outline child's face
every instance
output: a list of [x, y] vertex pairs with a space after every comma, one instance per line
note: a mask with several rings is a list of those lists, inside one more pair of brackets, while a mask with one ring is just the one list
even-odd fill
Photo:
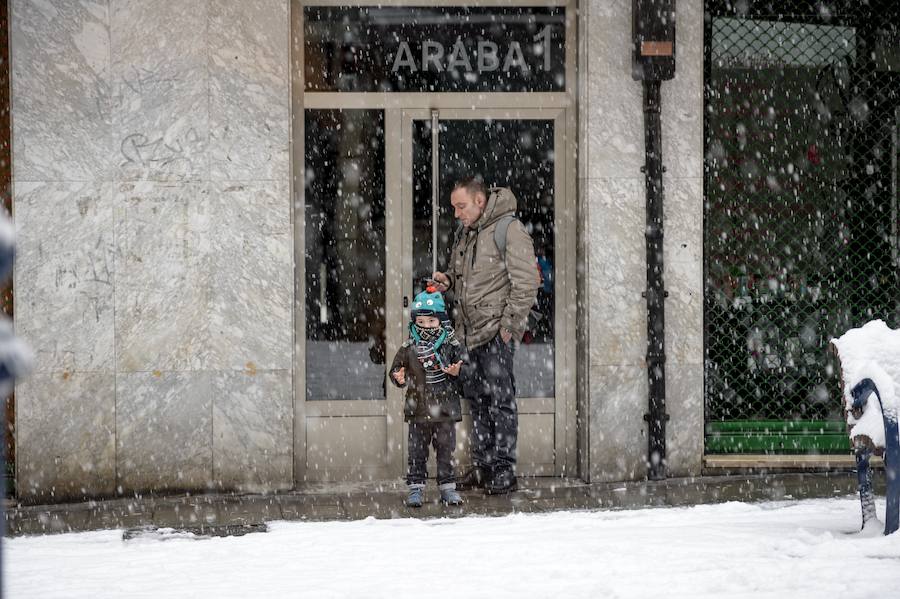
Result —
[[415, 317], [415, 324], [423, 328], [437, 328], [440, 326], [440, 322], [438, 318], [434, 316], [420, 315]]

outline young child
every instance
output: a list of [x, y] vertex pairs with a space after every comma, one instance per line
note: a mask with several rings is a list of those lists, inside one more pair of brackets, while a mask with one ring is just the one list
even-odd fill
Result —
[[461, 420], [460, 394], [457, 382], [463, 362], [463, 350], [450, 328], [442, 295], [433, 288], [429, 287], [414, 299], [409, 328], [410, 336], [395, 356], [389, 371], [391, 381], [399, 387], [407, 386], [403, 418], [409, 423], [407, 481], [409, 492], [406, 504], [411, 507], [422, 507], [427, 470], [428, 447], [433, 444], [436, 450], [437, 478], [442, 502], [449, 505], [458, 505], [463, 502], [455, 487], [455, 477], [451, 458], [456, 446], [455, 424]]

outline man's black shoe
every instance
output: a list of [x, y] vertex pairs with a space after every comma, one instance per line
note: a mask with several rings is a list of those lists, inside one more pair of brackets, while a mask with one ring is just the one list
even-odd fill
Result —
[[517, 479], [515, 475], [511, 472], [501, 472], [485, 485], [485, 492], [489, 495], [497, 495], [506, 494], [518, 490]]
[[470, 490], [478, 488], [485, 488], [486, 480], [483, 469], [477, 467], [473, 467], [457, 479], [456, 486], [457, 490]]

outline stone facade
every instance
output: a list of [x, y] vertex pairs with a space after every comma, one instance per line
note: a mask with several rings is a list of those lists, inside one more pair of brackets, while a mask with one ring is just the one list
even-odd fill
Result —
[[[278, 490], [293, 486], [294, 404], [292, 361], [294, 240], [291, 203], [290, 126], [291, 82], [290, 0], [153, 0], [11, 0], [14, 215], [19, 234], [15, 284], [16, 328], [36, 352], [35, 374], [17, 386], [17, 489], [22, 498], [45, 500], [169, 489]], [[645, 303], [643, 137], [641, 85], [630, 78], [630, 0], [593, 0], [580, 7], [580, 142], [578, 183], [584, 227], [580, 269], [590, 300], [581, 422], [582, 477], [593, 481], [639, 479], [645, 477], [646, 433]], [[676, 475], [699, 474], [703, 442], [702, 309], [703, 9], [700, 0], [678, 2], [678, 75], [662, 85], [666, 220], [668, 428], [670, 473]]]
[[57, 498], [159, 489], [280, 489], [292, 487], [292, 237], [289, 170], [289, 12], [287, 0], [249, 3], [240, 1], [11, 1], [14, 215], [19, 233], [15, 286], [16, 330], [36, 351], [35, 375], [17, 386], [17, 486], [21, 497]]
[[[646, 326], [646, 301], [641, 295], [646, 286], [645, 217], [644, 142], [641, 83], [631, 78], [631, 0], [590, 1], [585, 15], [587, 79], [578, 116], [584, 121], [579, 183], [588, 218], [585, 232], [587, 287], [590, 295], [589, 326], [588, 470], [582, 474], [594, 482], [639, 479], [646, 475], [647, 429], [643, 416], [647, 411]], [[667, 410], [671, 418], [667, 426], [669, 473], [675, 476], [698, 475], [701, 467], [703, 447], [703, 237], [703, 8], [701, 0], [690, 0], [677, 3], [676, 77], [661, 86], [665, 209], [665, 284], [670, 296], [666, 299]]]

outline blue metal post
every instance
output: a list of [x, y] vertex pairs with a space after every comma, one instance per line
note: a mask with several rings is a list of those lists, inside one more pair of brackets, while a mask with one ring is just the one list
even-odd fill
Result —
[[[857, 410], [864, 409], [870, 395], [874, 393], [877, 400], [883, 416], [885, 439], [885, 450], [884, 457], [886, 481], [886, 510], [884, 535], [892, 534], [900, 528], [900, 434], [897, 420], [890, 417], [885, 412], [881, 397], [875, 384], [870, 378], [865, 378], [855, 385], [851, 391], [853, 400], [852, 409]], [[863, 497], [864, 490], [862, 470], [857, 474], [860, 478], [860, 494], [863, 505], [863, 512], [864, 526], [866, 519], [866, 506]], [[860, 465], [860, 456], [858, 452], [856, 464]], [[868, 470], [868, 457], [865, 457], [865, 466]], [[871, 484], [867, 492], [871, 493]]]
[[862, 528], [865, 529], [867, 524], [871, 521], [877, 518], [875, 502], [872, 481], [872, 470], [870, 467], [871, 450], [868, 446], [862, 445], [856, 448], [856, 458], [859, 492], [862, 514]]

